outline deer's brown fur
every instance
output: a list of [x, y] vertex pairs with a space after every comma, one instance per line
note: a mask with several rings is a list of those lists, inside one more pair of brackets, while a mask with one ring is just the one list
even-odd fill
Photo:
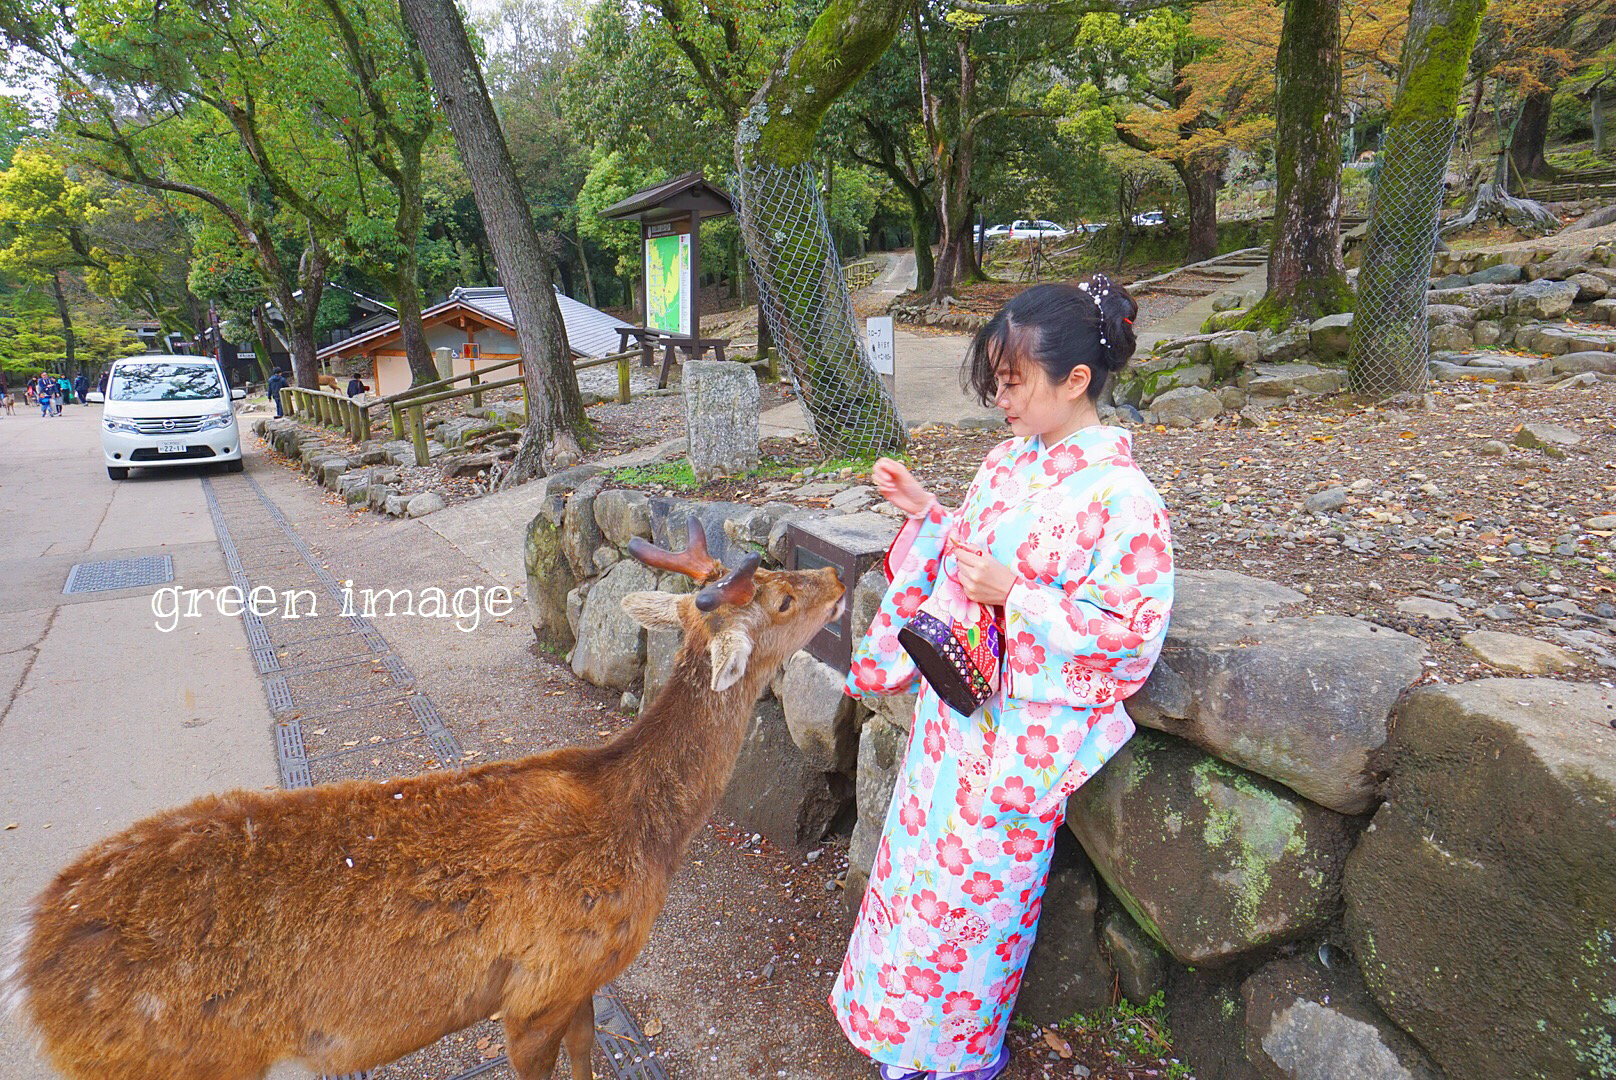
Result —
[[670, 683], [633, 727], [605, 744], [380, 783], [350, 782], [288, 792], [231, 792], [155, 815], [98, 844], [63, 871], [38, 899], [26, 922], [10, 986], [55, 1067], [76, 1080], [258, 1080], [276, 1060], [296, 1059], [327, 1075], [356, 1071], [397, 1058], [473, 1022], [501, 1013], [513, 1068], [525, 1080], [549, 1077], [564, 1038], [577, 1080], [589, 1077], [593, 990], [624, 970], [644, 945], [684, 850], [722, 795], [758, 696], [779, 666], [829, 618], [844, 590], [832, 571], [756, 572], [756, 595], [703, 612], [692, 595], [632, 593], [623, 606], [648, 626], [684, 628], [685, 640]]

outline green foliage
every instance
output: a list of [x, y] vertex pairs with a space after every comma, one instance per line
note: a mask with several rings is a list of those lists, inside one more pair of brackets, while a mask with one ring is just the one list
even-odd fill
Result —
[[[1075, 1014], [1061, 1025], [1098, 1038], [1107, 1048], [1123, 1054], [1154, 1057], [1168, 1056], [1172, 1054], [1171, 1034], [1167, 1023], [1164, 992], [1158, 990], [1144, 1005], [1136, 1006], [1125, 1000], [1095, 1014]], [[1171, 1080], [1191, 1080], [1193, 1072], [1185, 1062], [1173, 1061], [1164, 1075]]]

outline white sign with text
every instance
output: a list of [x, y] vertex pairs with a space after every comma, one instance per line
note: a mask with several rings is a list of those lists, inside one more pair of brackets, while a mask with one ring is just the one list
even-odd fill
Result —
[[886, 375], [894, 375], [895, 348], [893, 332], [893, 319], [889, 316], [867, 318], [867, 345], [872, 365], [876, 373]]

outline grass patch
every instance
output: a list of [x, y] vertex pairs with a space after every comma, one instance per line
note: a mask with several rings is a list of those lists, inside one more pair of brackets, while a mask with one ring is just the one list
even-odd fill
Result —
[[1158, 991], [1144, 1005], [1136, 1006], [1125, 1000], [1095, 1014], [1075, 1014], [1059, 1026], [1072, 1031], [1074, 1040], [1098, 1047], [1115, 1056], [1133, 1059], [1165, 1060], [1165, 1071], [1161, 1074], [1171, 1080], [1189, 1080], [1194, 1075], [1189, 1065], [1173, 1058], [1172, 1040], [1166, 1017], [1164, 992]]

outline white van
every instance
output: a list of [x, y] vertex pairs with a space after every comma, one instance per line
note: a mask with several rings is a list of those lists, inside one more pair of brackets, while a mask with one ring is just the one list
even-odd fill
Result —
[[218, 461], [234, 472], [242, 471], [240, 431], [233, 403], [246, 397], [243, 390], [230, 388], [217, 361], [206, 356], [144, 355], [117, 361], [109, 372], [102, 419], [102, 443], [108, 475], [112, 480], [125, 480], [131, 467], [145, 468]]

